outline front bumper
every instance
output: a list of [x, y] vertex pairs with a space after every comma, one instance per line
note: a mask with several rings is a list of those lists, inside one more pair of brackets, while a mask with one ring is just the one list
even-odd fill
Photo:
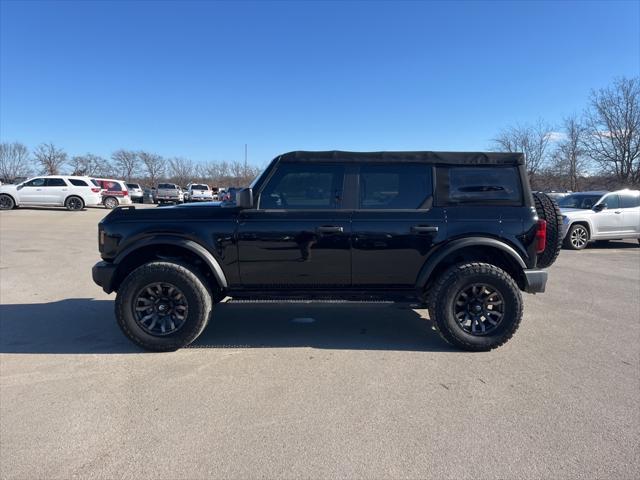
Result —
[[546, 270], [530, 269], [524, 269], [525, 281], [525, 292], [530, 293], [543, 293], [545, 290], [548, 277], [548, 273]]
[[93, 266], [92, 271], [92, 277], [94, 282], [99, 286], [107, 293], [113, 292], [113, 282], [117, 266], [116, 264], [111, 263], [103, 261], [100, 261]]

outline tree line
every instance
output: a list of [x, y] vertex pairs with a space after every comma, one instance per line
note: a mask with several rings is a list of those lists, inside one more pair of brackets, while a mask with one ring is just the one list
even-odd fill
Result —
[[565, 117], [561, 125], [553, 126], [540, 119], [533, 123], [512, 125], [503, 129], [491, 141], [492, 151], [524, 152], [527, 160], [527, 169], [533, 189], [552, 190], [565, 189], [575, 191], [589, 189], [612, 189], [628, 187], [638, 187], [640, 183], [640, 77], [617, 79], [607, 87], [591, 91], [586, 108], [582, 114], [573, 114]]
[[198, 163], [186, 158], [179, 157], [167, 158], [152, 152], [121, 149], [115, 151], [107, 158], [89, 153], [82, 155], [70, 156], [61, 148], [52, 143], [39, 144], [32, 153], [25, 145], [18, 142], [0, 144], [0, 180], [8, 182], [35, 174], [50, 175], [58, 175], [63, 174], [104, 178], [123, 179], [128, 182], [135, 182], [154, 187], [160, 182], [166, 181], [184, 186], [191, 182], [205, 183], [216, 186], [247, 186], [260, 171], [258, 167], [238, 161], [226, 161]]
[[[586, 108], [582, 114], [568, 115], [559, 126], [553, 126], [541, 119], [529, 124], [514, 124], [503, 129], [490, 141], [492, 151], [525, 152], [530, 181], [534, 189], [557, 190], [611, 189], [640, 186], [640, 78], [622, 78], [617, 79], [607, 87], [591, 91]], [[219, 186], [246, 186], [259, 172], [260, 168], [237, 161], [198, 163], [183, 157], [166, 158], [153, 152], [118, 149], [108, 158], [89, 153], [71, 157], [62, 149], [51, 143], [42, 143], [32, 152], [22, 143], [0, 143], [0, 180], [6, 182], [35, 173], [53, 175], [64, 173], [102, 178], [119, 178], [152, 186], [162, 181], [170, 181], [183, 186], [193, 181]]]

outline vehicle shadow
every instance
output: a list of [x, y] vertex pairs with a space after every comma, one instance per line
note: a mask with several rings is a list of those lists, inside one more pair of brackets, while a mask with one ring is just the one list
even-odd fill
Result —
[[600, 241], [592, 242], [588, 243], [586, 249], [628, 249], [639, 248], [640, 246], [637, 240], [611, 240], [609, 241]]
[[[433, 330], [430, 322], [408, 306], [388, 304], [258, 304], [224, 303], [214, 307], [213, 319], [203, 333], [190, 348], [253, 348], [308, 347], [327, 349], [445, 351], [452, 350]], [[113, 301], [76, 298], [49, 303], [0, 305], [0, 353], [51, 354], [123, 354], [144, 352], [126, 338], [119, 329], [114, 318]]]

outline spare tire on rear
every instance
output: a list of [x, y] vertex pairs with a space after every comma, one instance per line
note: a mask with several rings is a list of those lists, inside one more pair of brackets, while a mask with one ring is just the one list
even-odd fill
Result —
[[552, 265], [558, 257], [562, 244], [562, 215], [559, 207], [555, 200], [541, 192], [534, 192], [533, 196], [537, 213], [540, 220], [545, 220], [547, 224], [546, 233], [546, 248], [542, 253], [538, 254], [537, 261], [538, 268], [546, 268]]

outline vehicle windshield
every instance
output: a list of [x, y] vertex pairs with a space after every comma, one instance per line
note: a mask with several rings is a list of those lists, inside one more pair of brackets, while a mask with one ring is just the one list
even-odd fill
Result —
[[191, 189], [194, 190], [209, 190], [209, 188], [207, 185], [199, 184], [193, 184], [195, 185], [191, 185]]
[[558, 205], [562, 208], [591, 209], [595, 205], [602, 196], [603, 195], [597, 194], [572, 194], [558, 200]]
[[177, 185], [171, 184], [162, 183], [158, 185], [158, 189], [174, 189], [178, 188], [175, 186]]

